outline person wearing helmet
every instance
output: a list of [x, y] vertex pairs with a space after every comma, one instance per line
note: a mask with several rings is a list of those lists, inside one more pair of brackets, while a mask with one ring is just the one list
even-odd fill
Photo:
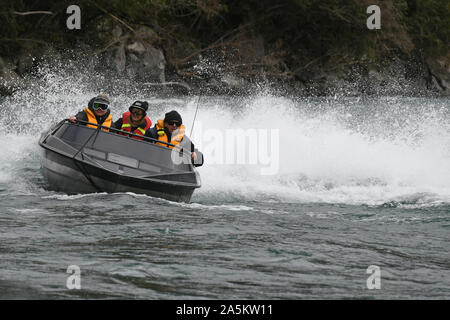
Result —
[[[121, 118], [117, 120], [114, 124], [114, 128], [141, 136], [145, 136], [150, 127], [151, 127], [152, 123], [147, 115], [148, 106], [148, 102], [144, 101], [135, 101], [129, 108], [129, 110], [123, 114]], [[132, 138], [142, 140], [142, 138], [136, 136], [132, 136]], [[119, 134], [126, 135], [125, 133], [119, 131]]]
[[[166, 113], [164, 119], [158, 120], [154, 127], [149, 130], [146, 136], [161, 142], [155, 142], [156, 144], [170, 148], [174, 148], [173, 144], [180, 147], [190, 151], [193, 165], [196, 166], [202, 166], [204, 161], [203, 154], [197, 150], [192, 142], [185, 134], [185, 128], [182, 121], [181, 115], [177, 111], [173, 110]], [[167, 145], [162, 142], [168, 142], [173, 145]]]
[[[110, 102], [108, 96], [105, 94], [100, 94], [88, 101], [88, 107], [81, 111], [76, 114], [76, 115], [69, 118], [70, 122], [74, 123], [81, 120], [82, 121], [88, 122], [91, 124], [84, 124], [89, 127], [97, 128], [97, 125], [101, 125], [105, 127], [111, 127], [112, 121], [112, 116], [109, 108]], [[109, 131], [107, 128], [101, 128], [105, 131]]]

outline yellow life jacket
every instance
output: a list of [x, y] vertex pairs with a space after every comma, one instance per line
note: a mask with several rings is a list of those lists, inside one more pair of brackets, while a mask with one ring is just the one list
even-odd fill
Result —
[[[98, 123], [96, 118], [94, 114], [89, 108], [85, 108], [84, 110], [88, 117], [88, 122], [97, 124]], [[112, 116], [113, 115], [109, 114], [102, 124], [103, 126], [107, 127], [111, 127], [112, 121]], [[98, 127], [90, 124], [87, 124], [88, 127], [95, 128], [95, 129]], [[102, 130], [107, 131], [109, 131], [109, 129], [103, 128], [102, 129]]]
[[[184, 125], [182, 125], [172, 134], [171, 141], [169, 142], [168, 139], [167, 135], [164, 130], [164, 121], [162, 120], [158, 120], [156, 124], [156, 127], [159, 141], [167, 142], [171, 143], [172, 144], [178, 146], [180, 142], [181, 142], [183, 138], [185, 133], [185, 129]], [[155, 143], [158, 145], [165, 146], [171, 148], [174, 146], [170, 146], [163, 143]]]

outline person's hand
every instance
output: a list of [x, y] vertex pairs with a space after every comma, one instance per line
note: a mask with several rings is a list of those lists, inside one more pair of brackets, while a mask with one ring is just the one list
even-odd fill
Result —
[[197, 156], [195, 152], [191, 152], [191, 157], [193, 162], [195, 162], [197, 160]]
[[71, 123], [75, 123], [77, 119], [75, 118], [77, 117], [73, 116], [69, 118], [69, 120]]

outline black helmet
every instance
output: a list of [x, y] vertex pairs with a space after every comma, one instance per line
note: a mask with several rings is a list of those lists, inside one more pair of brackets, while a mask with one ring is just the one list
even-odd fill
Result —
[[146, 111], [148, 110], [148, 102], [144, 101], [135, 101], [129, 108], [130, 113], [131, 111], [131, 109], [134, 108], [140, 109], [144, 111], [144, 115], [146, 115]]
[[174, 121], [174, 120], [180, 122], [178, 123], [182, 124], [182, 120], [181, 116], [177, 111], [173, 110], [165, 114], [164, 122], [171, 121], [171, 120]]

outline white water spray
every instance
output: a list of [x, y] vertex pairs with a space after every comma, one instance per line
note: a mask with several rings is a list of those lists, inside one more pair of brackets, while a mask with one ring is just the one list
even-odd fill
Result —
[[[356, 98], [312, 99], [291, 99], [277, 97], [265, 93], [244, 98], [226, 97], [201, 97], [192, 140], [205, 154], [205, 165], [199, 168], [203, 185], [194, 195], [193, 201], [231, 202], [237, 199], [264, 201], [314, 202], [379, 205], [394, 199], [411, 198], [432, 203], [450, 203], [450, 113], [448, 99], [377, 98], [370, 101]], [[1, 126], [0, 137], [4, 149], [1, 158], [0, 180], [4, 183], [14, 181], [14, 173], [25, 168], [16, 164], [31, 158], [24, 150], [32, 150], [36, 159], [40, 150], [36, 146], [40, 133], [54, 123], [75, 113], [85, 107], [90, 98], [100, 92], [89, 89], [89, 77], [82, 73], [79, 78], [46, 70], [40, 82], [0, 103]], [[149, 115], [154, 123], [163, 117], [165, 112], [175, 109], [181, 113], [188, 132], [196, 111], [197, 97], [159, 98], [154, 94], [110, 92], [102, 90], [111, 96], [113, 118], [117, 120], [134, 100], [146, 100], [150, 102]], [[262, 135], [257, 137], [257, 156], [236, 154], [240, 149], [223, 141], [223, 162], [214, 161], [218, 149], [213, 147], [214, 139], [209, 138], [212, 132], [221, 133], [225, 138], [231, 129], [266, 133], [267, 138], [277, 135], [275, 140], [266, 139], [261, 145]], [[268, 175], [261, 174], [277, 161]], [[264, 146], [266, 158], [259, 156]]]

